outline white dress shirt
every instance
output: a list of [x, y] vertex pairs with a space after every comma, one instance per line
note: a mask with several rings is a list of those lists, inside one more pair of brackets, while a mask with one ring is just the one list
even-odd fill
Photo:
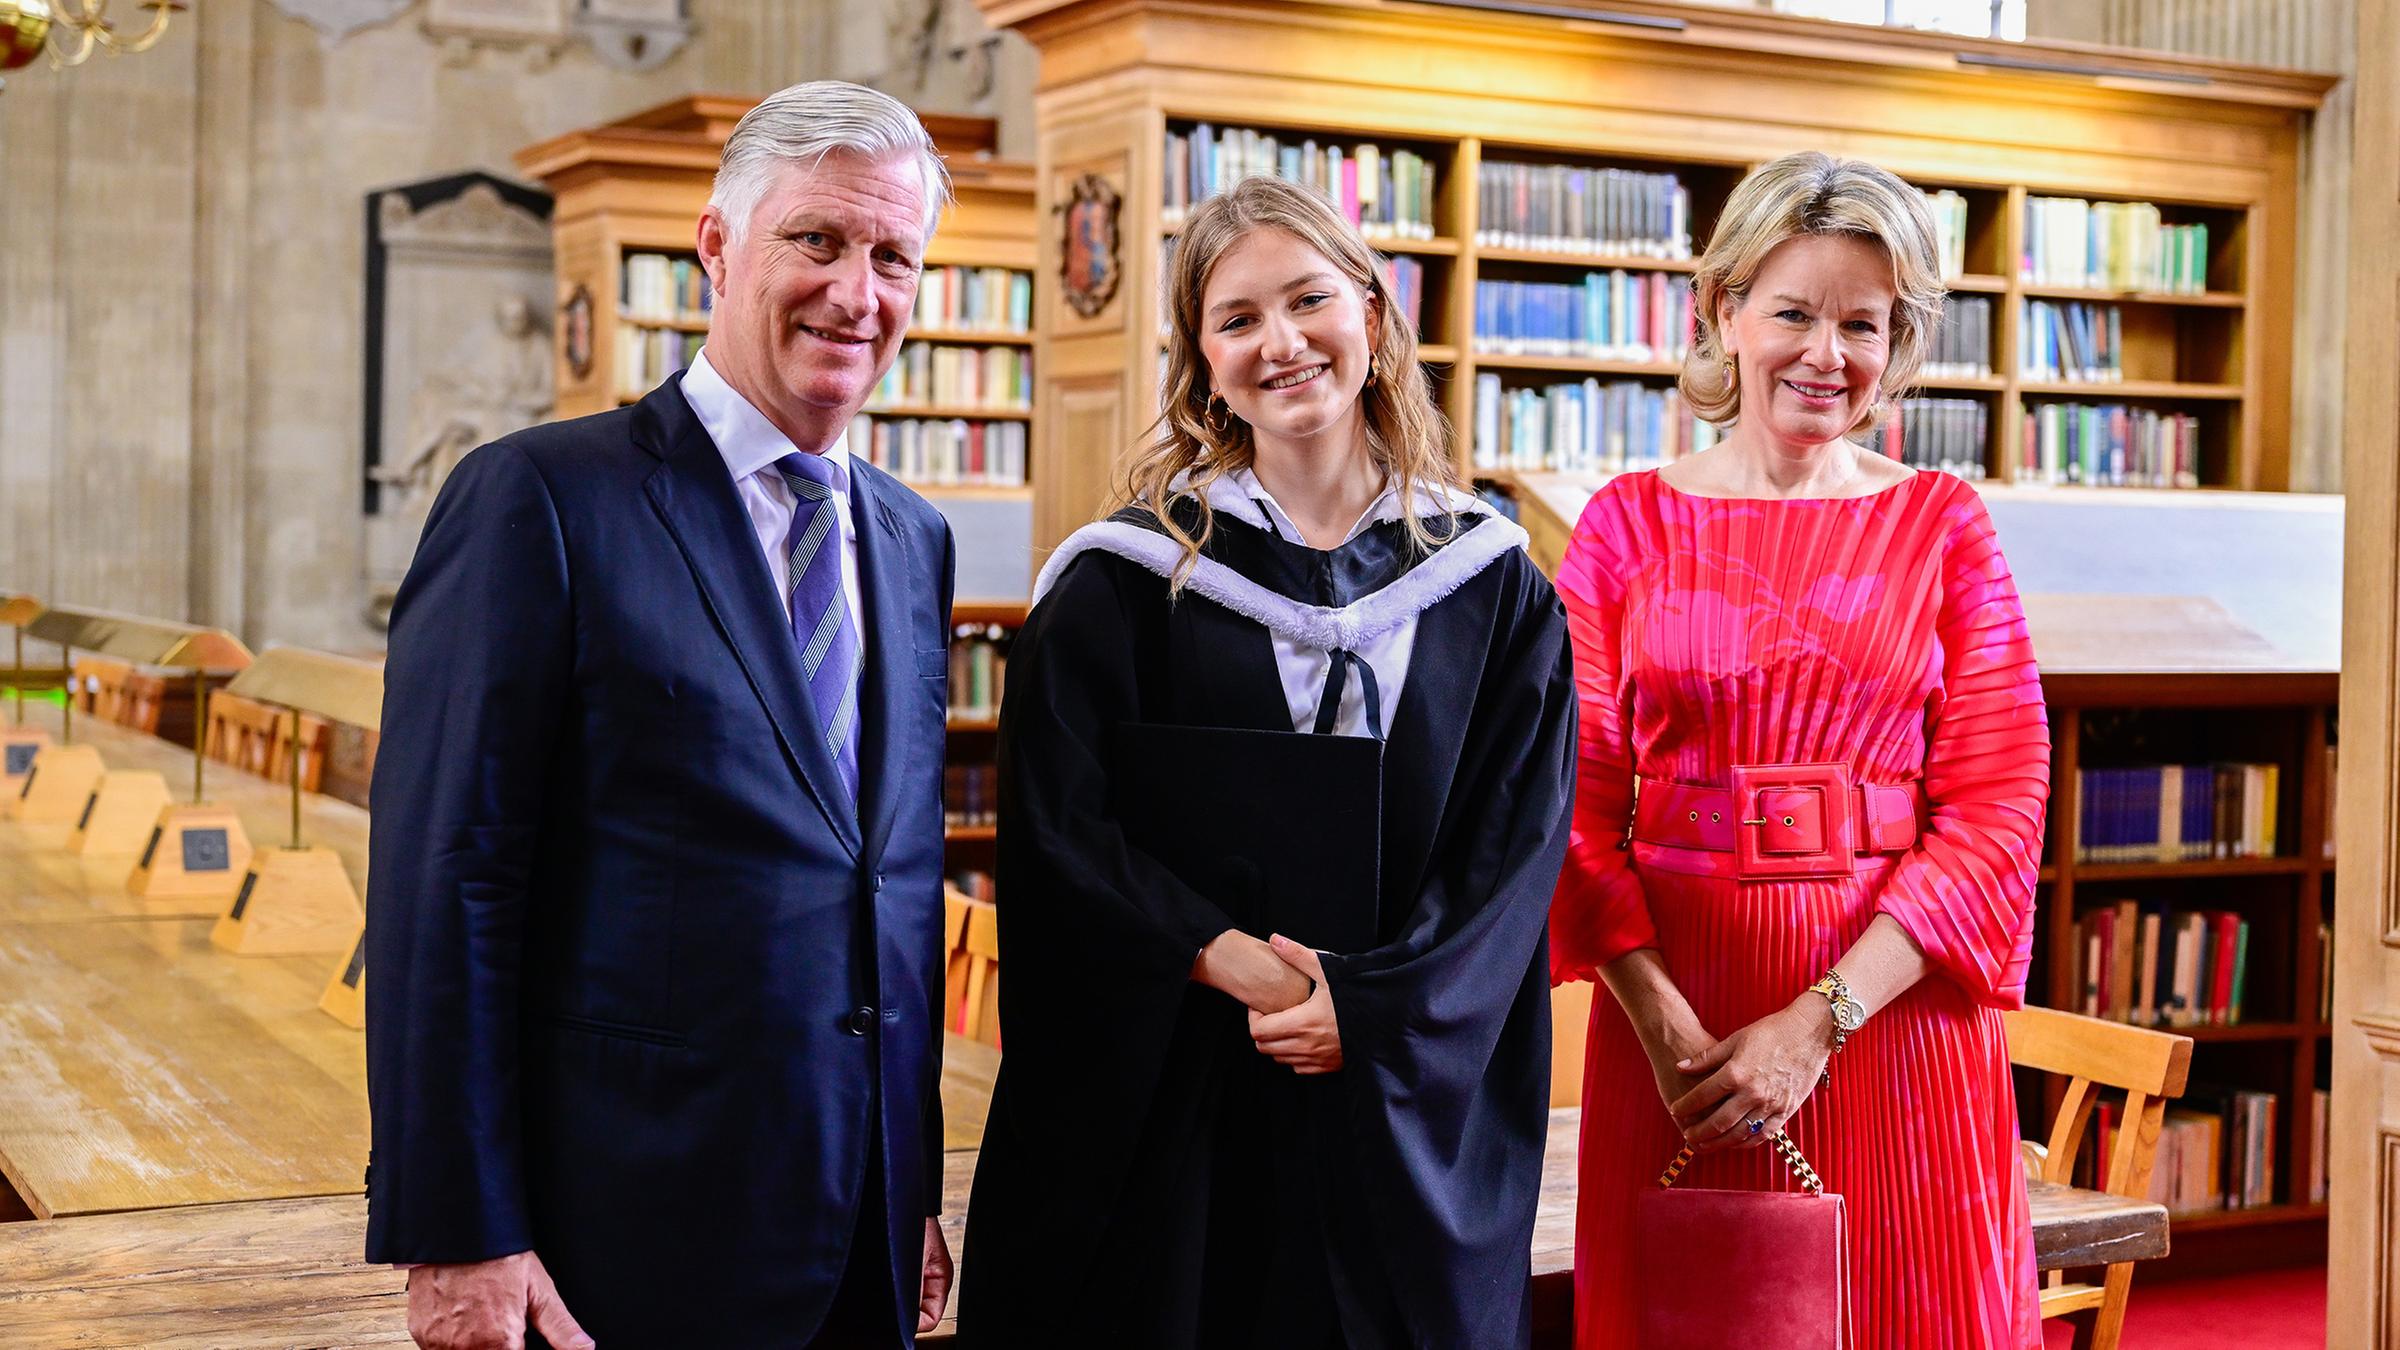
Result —
[[[681, 381], [681, 392], [726, 462], [738, 496], [758, 538], [763, 564], [788, 613], [790, 596], [787, 539], [798, 502], [774, 462], [798, 448], [757, 409], [713, 370], [704, 348], [694, 355]], [[841, 527], [841, 571], [843, 594], [864, 654], [868, 636], [858, 577], [856, 525], [848, 487], [851, 472], [845, 432], [821, 453], [839, 468], [832, 496]]]
[[[1270, 629], [1276, 663], [1296, 732], [1313, 731], [1332, 661], [1329, 649], [1306, 646]], [[1419, 618], [1413, 616], [1365, 642], [1356, 653], [1374, 671], [1383, 730], [1389, 736], [1413, 651]], [[1242, 495], [1261, 503], [1278, 535], [1292, 542], [1306, 543], [1305, 537], [1248, 467], [1229, 476]], [[1365, 716], [1364, 683], [1351, 673], [1345, 677], [1334, 728], [1336, 734], [1363, 736], [1371, 734]], [[1348, 543], [1375, 523], [1402, 518], [1397, 488], [1389, 485], [1351, 527], [1342, 542]]]

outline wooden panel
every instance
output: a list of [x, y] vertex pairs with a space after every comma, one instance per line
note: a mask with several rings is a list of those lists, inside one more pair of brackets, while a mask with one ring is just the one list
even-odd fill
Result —
[[1041, 402], [1045, 412], [1040, 428], [1035, 475], [1037, 483], [1058, 485], [1037, 492], [1034, 543], [1040, 557], [1076, 528], [1095, 519], [1104, 506], [1119, 458], [1132, 441], [1132, 426], [1126, 412], [1127, 386], [1119, 376], [1101, 375], [1072, 380], [1044, 376]]
[[2331, 1175], [2345, 1180], [2331, 1189], [2328, 1344], [2391, 1346], [2400, 1330], [2400, 1145], [2394, 1139], [2394, 1075], [2400, 1050], [2400, 927], [2400, 895], [2393, 886], [2393, 859], [2400, 846], [2393, 802], [2400, 783], [2400, 718], [2395, 717], [2396, 616], [2400, 616], [2400, 298], [2400, 0], [2356, 0], [2356, 62], [2342, 480], [2346, 489], [2340, 775], [2337, 834], [2342, 852], [2336, 895]]

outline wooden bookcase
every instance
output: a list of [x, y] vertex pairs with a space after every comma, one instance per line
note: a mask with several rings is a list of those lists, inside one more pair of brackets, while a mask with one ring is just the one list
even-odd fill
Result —
[[[1098, 509], [1112, 469], [1157, 410], [1166, 138], [1198, 123], [1421, 153], [1436, 166], [1434, 237], [1377, 243], [1424, 264], [1423, 351], [1469, 472], [1478, 375], [1497, 375], [1508, 389], [1593, 377], [1670, 387], [1677, 364], [1479, 353], [1473, 330], [1478, 279], [1571, 281], [1586, 271], [1689, 272], [1690, 262], [1501, 249], [1478, 243], [1478, 166], [1502, 161], [1677, 172], [1691, 195], [1692, 247], [1702, 247], [1727, 194], [1748, 168], [1789, 150], [1820, 149], [1872, 159], [1927, 189], [1951, 188], [1967, 197], [1966, 268], [1954, 290], [1995, 296], [1991, 377], [1925, 380], [1923, 392], [1987, 403], [1986, 476], [2007, 480], [2026, 408], [2073, 399], [2200, 414], [2203, 485], [2263, 490], [2287, 487], [2298, 132], [2330, 83], [2323, 77], [2088, 47], [1979, 41], [1652, 0], [1549, 3], [1542, 14], [1382, 0], [977, 0], [992, 23], [1016, 28], [1042, 51], [1038, 100], [1043, 220], [1050, 220], [1090, 175], [1120, 195], [1118, 282], [1109, 303], [1088, 316], [1045, 294], [1036, 367], [1047, 417], [1035, 443], [1036, 547], [1054, 543]], [[2020, 277], [2027, 197], [2043, 195], [2157, 203], [2168, 222], [2209, 224], [2208, 291], [2195, 296], [2120, 294], [2035, 286]], [[2016, 357], [2026, 300], [2094, 301], [2122, 306], [2126, 380], [2090, 386], [2022, 379]], [[1066, 251], [1056, 228], [1041, 239], [1043, 276], [1060, 277]]]
[[[2052, 786], [2029, 1001], [2071, 1009], [2078, 1005], [2075, 920], [2093, 905], [2124, 899], [2160, 900], [2177, 909], [2232, 909], [2253, 925], [2244, 1014], [2240, 1023], [2170, 1028], [2195, 1040], [2192, 1082], [2276, 1093], [2275, 1204], [2174, 1217], [2171, 1256], [2144, 1266], [2144, 1276], [2217, 1273], [2324, 1260], [2326, 1206], [2309, 1200], [2309, 1179], [2315, 1142], [2314, 1091], [2330, 1079], [2330, 1031], [2322, 1011], [2320, 926], [2332, 917], [2334, 859], [2326, 843], [2331, 793], [2327, 748], [2335, 736], [2338, 676], [2331, 672], [2181, 671], [2096, 674], [2045, 672], [2044, 690], [2053, 729]], [[2080, 814], [2079, 770], [2115, 764], [2207, 762], [2245, 760], [2279, 765], [2277, 856], [2185, 862], [2100, 864], [2077, 861], [2074, 834]]]
[[[523, 149], [517, 163], [553, 193], [558, 286], [556, 416], [582, 416], [634, 401], [684, 362], [660, 363], [636, 378], [620, 373], [627, 344], [667, 339], [693, 350], [708, 329], [705, 314], [626, 310], [619, 302], [627, 259], [645, 255], [696, 263], [695, 224], [706, 203], [725, 138], [755, 99], [695, 96]], [[996, 130], [990, 119], [927, 117], [925, 122], [948, 159], [957, 204], [946, 212], [926, 255], [927, 268], [994, 268], [1031, 276], [1035, 261], [1033, 172], [1030, 166], [988, 158]], [[869, 404], [867, 415], [877, 421], [923, 420], [1031, 428], [1038, 421], [1034, 402], [967, 406]], [[1033, 353], [1032, 332], [930, 326], [912, 323], [909, 346]], [[1031, 485], [937, 482], [900, 473], [928, 497], [1031, 502]]]
[[[996, 760], [999, 725], [996, 704], [986, 716], [982, 711], [961, 708], [967, 696], [954, 667], [951, 685], [952, 710], [948, 723], [946, 767], [986, 771], [987, 776], [978, 796], [987, 813], [997, 810]], [[997, 829], [988, 821], [972, 822], [953, 820], [947, 831], [947, 873], [954, 879], [964, 869], [990, 874], [996, 870]], [[1002, 644], [1012, 641], [1029, 612], [1024, 604], [959, 603], [953, 607], [955, 631], [963, 637], [973, 630], [1000, 630]], [[946, 805], [955, 813], [961, 803], [954, 784], [947, 784]]]

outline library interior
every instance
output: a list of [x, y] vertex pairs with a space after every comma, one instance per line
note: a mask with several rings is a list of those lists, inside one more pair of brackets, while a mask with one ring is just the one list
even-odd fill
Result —
[[[2400, 0], [117, 0], [0, 0], [0, 1346], [1128, 1345], [2393, 1347], [2400, 1335]], [[1269, 944], [1362, 874], [1371, 935]], [[1221, 294], [1291, 255], [1316, 269], [1265, 300]], [[1707, 1023], [1678, 1063], [1653, 1010]]]

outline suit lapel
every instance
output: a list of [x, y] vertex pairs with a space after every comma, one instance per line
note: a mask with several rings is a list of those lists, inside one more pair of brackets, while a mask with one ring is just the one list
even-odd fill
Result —
[[682, 396], [679, 376], [654, 390], [638, 407], [636, 433], [663, 462], [645, 483], [653, 505], [691, 569], [709, 611], [763, 705], [789, 763], [836, 836], [855, 857], [861, 851], [858, 824], [810, 703], [785, 608], [760, 558], [758, 539], [717, 449]]
[[911, 780], [904, 759], [911, 745], [898, 729], [915, 676], [915, 643], [909, 587], [912, 557], [886, 497], [893, 487], [852, 456], [851, 495], [858, 526], [858, 561], [863, 605], [862, 738], [860, 744], [861, 820], [865, 833], [861, 857], [878, 860], [896, 819], [901, 785]]

